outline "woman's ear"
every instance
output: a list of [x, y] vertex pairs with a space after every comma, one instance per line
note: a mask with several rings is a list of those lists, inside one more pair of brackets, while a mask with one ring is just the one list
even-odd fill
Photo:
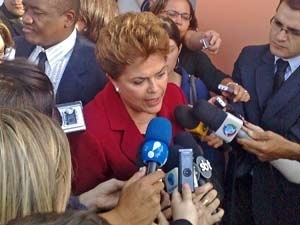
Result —
[[119, 92], [119, 87], [117, 83], [114, 79], [110, 78], [112, 77], [110, 76], [106, 73], [106, 75], [110, 82], [112, 82], [112, 83], [114, 87], [116, 92]]

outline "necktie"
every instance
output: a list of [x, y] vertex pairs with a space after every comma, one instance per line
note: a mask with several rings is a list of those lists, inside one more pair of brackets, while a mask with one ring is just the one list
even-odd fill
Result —
[[276, 62], [277, 68], [277, 70], [275, 74], [274, 81], [273, 92], [277, 91], [285, 80], [284, 77], [286, 70], [289, 65], [288, 61], [285, 61], [279, 58]]
[[43, 51], [41, 51], [38, 56], [39, 60], [38, 64], [38, 68], [43, 72], [45, 72], [45, 62], [47, 61], [47, 57], [45, 52]]

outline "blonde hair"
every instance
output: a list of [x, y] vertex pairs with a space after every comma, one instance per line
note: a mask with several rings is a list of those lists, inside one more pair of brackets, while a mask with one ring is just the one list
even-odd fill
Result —
[[146, 60], [149, 56], [154, 54], [162, 56], [166, 58], [169, 52], [169, 38], [167, 33], [162, 26], [160, 19], [150, 12], [137, 13], [129, 12], [130, 13], [123, 14], [115, 18], [105, 27], [100, 31], [100, 35], [96, 45], [96, 55], [99, 62], [106, 73], [114, 79], [117, 79], [124, 71], [127, 66], [132, 64], [138, 60]]
[[62, 129], [47, 116], [37, 111], [26, 109], [16, 109], [0, 108], [0, 224], [5, 224], [11, 219], [28, 215], [39, 212], [64, 212], [70, 194], [71, 184], [71, 159], [68, 141]]
[[1, 36], [3, 40], [5, 45], [5, 49], [8, 48], [13, 47], [14, 45], [14, 43], [11, 33], [7, 27], [0, 18], [0, 36]]
[[80, 0], [80, 7], [79, 20], [81, 20], [86, 26], [85, 30], [83, 31], [83, 35], [93, 42], [96, 43], [98, 39], [100, 29], [107, 25], [111, 20], [119, 14], [118, 6], [115, 0]]

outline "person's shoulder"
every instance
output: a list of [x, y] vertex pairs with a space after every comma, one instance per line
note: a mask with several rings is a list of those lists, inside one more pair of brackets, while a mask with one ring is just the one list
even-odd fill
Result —
[[[77, 35], [76, 41], [75, 43], [75, 47], [81, 50], [82, 51], [87, 51], [85, 52], [90, 53], [94, 54], [95, 44], [89, 40], [84, 37], [80, 35]], [[92, 52], [89, 51], [92, 50]]]
[[264, 53], [268, 51], [269, 51], [269, 45], [267, 44], [263, 44], [265, 45], [253, 45], [247, 46], [242, 49], [241, 54], [254, 55], [259, 55]]
[[73, 60], [77, 61], [80, 60], [81, 65], [87, 68], [91, 73], [95, 73], [97, 74], [101, 72], [103, 75], [104, 73], [97, 61], [95, 51], [95, 44], [85, 38], [78, 35], [76, 39], [76, 40], [72, 56], [71, 56]]
[[270, 51], [269, 49], [269, 45], [267, 44], [263, 45], [255, 45], [247, 46], [242, 49], [240, 54], [238, 58], [239, 61], [246, 61], [250, 64], [255, 61], [259, 61], [264, 55]]

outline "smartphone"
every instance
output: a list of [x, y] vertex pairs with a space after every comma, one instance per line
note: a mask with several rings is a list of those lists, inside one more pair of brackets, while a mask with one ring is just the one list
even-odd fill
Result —
[[206, 38], [202, 38], [204, 39], [200, 39], [200, 43], [202, 44], [202, 49], [207, 49], [208, 48], [210, 44], [209, 45], [209, 40]]
[[227, 104], [222, 98], [218, 96], [217, 98], [216, 96], [216, 101], [215, 102], [216, 106], [222, 109], [226, 108]]
[[231, 94], [235, 93], [233, 92], [235, 91], [231, 88], [225, 85], [219, 84], [218, 87], [219, 90], [222, 91], [227, 92]]

